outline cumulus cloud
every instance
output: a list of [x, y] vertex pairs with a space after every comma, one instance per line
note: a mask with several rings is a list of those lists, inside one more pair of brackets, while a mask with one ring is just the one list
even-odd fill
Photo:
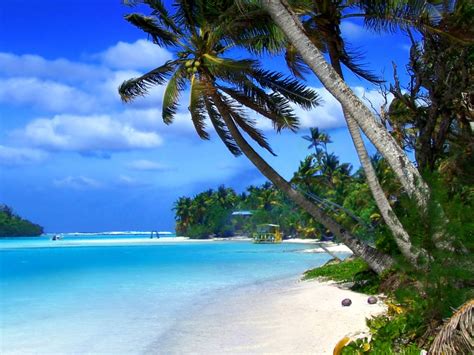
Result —
[[172, 54], [165, 49], [160, 47], [149, 41], [140, 39], [133, 43], [120, 42], [109, 48], [99, 55], [104, 64], [115, 69], [151, 69], [163, 64], [168, 60], [172, 59]]
[[61, 179], [57, 179], [53, 180], [53, 184], [58, 187], [76, 189], [80, 190], [87, 189], [95, 189], [102, 188], [103, 184], [97, 180], [83, 176], [78, 176], [74, 177], [72, 176], [68, 176]]
[[[171, 133], [176, 133], [195, 134], [195, 130], [191, 120], [189, 112], [179, 112], [175, 115], [175, 119], [171, 124], [167, 125], [163, 122], [161, 109], [155, 108], [142, 109], [142, 108], [137, 109], [133, 108], [134, 109], [128, 109], [117, 115], [122, 121], [127, 123], [138, 129], [148, 131], [150, 130], [157, 131], [164, 134]], [[209, 121], [206, 126], [210, 127]]]
[[48, 80], [44, 81], [36, 78], [11, 78], [4, 80], [0, 79], [0, 102], [26, 106], [31, 105], [44, 110], [54, 112], [88, 112], [96, 106], [95, 99], [91, 96], [74, 87]]
[[148, 149], [157, 147], [162, 144], [162, 140], [160, 136], [153, 132], [146, 132], [138, 130], [130, 125], [113, 119], [107, 115], [75, 116], [77, 115], [57, 115], [50, 119], [37, 119], [32, 121], [23, 129], [14, 133], [15, 137], [27, 144], [47, 150], [56, 151], [73, 151], [85, 153], [90, 152], [113, 151], [119, 151], [137, 149]]
[[143, 159], [140, 160], [136, 160], [129, 163], [128, 166], [129, 168], [134, 170], [149, 171], [162, 171], [170, 169], [166, 166], [157, 162]]
[[0, 165], [9, 166], [25, 165], [39, 163], [43, 161], [47, 157], [46, 153], [39, 150], [33, 149], [23, 148], [9, 147], [0, 145]]
[[35, 77], [41, 79], [51, 79], [64, 82], [83, 82], [87, 80], [101, 80], [109, 76], [110, 71], [101, 66], [70, 61], [66, 59], [61, 59], [49, 60], [37, 55], [25, 54], [27, 55], [17, 55], [10, 53], [0, 52], [0, 75], [8, 77]]

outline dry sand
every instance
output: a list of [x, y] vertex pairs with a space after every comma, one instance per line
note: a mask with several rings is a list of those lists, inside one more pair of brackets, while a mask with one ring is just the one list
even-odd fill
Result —
[[[353, 335], [367, 330], [365, 322], [366, 317], [382, 313], [385, 308], [383, 304], [369, 305], [367, 301], [368, 296], [339, 288], [333, 284], [314, 281], [299, 282], [293, 279], [277, 282], [268, 286], [257, 285], [238, 290], [197, 309], [185, 319], [179, 320], [164, 338], [159, 339], [149, 347], [147, 353], [187, 354], [331, 354], [336, 343], [346, 335]], [[353, 301], [351, 307], [341, 307], [341, 300], [345, 298], [349, 298]]]

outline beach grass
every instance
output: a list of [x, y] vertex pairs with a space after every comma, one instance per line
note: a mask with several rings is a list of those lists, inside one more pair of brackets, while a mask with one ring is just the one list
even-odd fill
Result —
[[371, 271], [368, 265], [361, 258], [356, 258], [336, 263], [329, 263], [320, 267], [308, 270], [303, 274], [303, 280], [317, 279], [345, 283], [353, 283], [350, 288], [352, 290], [358, 292], [369, 294], [377, 294], [380, 283], [380, 279], [375, 273]]

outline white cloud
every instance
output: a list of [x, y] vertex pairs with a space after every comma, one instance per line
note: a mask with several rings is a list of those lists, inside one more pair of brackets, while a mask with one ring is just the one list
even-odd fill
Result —
[[172, 54], [165, 49], [160, 47], [149, 41], [143, 40], [138, 40], [133, 43], [120, 42], [109, 48], [99, 55], [105, 65], [115, 69], [124, 69], [128, 70], [133, 69], [151, 69], [159, 66], [163, 64], [168, 60], [172, 59]]
[[162, 117], [162, 113], [161, 109], [153, 108], [147, 109], [129, 109], [124, 111], [119, 115], [120, 119], [138, 129], [145, 130], [152, 130], [159, 131], [163, 133], [173, 132], [194, 134], [195, 133], [189, 112], [178, 112], [175, 116], [174, 121], [169, 125], [164, 124]]
[[64, 82], [83, 82], [87, 80], [101, 80], [109, 75], [110, 71], [100, 66], [70, 61], [62, 58], [53, 60], [48, 60], [40, 56], [28, 54], [24, 55], [18, 55], [2, 52], [0, 55], [0, 74], [7, 77], [34, 77], [42, 79], [52, 79]]
[[58, 187], [69, 188], [81, 190], [86, 189], [93, 189], [102, 188], [103, 184], [97, 180], [83, 176], [79, 176], [75, 177], [69, 176], [62, 179], [55, 179], [53, 182], [54, 185]]
[[157, 162], [143, 159], [139, 160], [137, 160], [133, 161], [128, 164], [128, 167], [134, 170], [151, 171], [161, 171], [170, 169], [166, 166]]
[[55, 112], [88, 112], [97, 106], [93, 97], [71, 86], [51, 81], [45, 81], [34, 78], [11, 78], [4, 80], [0, 79], [0, 102], [25, 106], [31, 105], [44, 110]]
[[162, 140], [160, 136], [153, 132], [146, 132], [138, 130], [128, 124], [113, 119], [107, 115], [76, 116], [74, 115], [57, 115], [50, 119], [37, 119], [31, 122], [23, 129], [15, 132], [14, 136], [25, 144], [49, 150], [82, 152], [119, 151], [137, 149], [148, 149], [157, 147], [162, 144]]
[[149, 183], [135, 179], [135, 178], [125, 175], [120, 175], [116, 183], [116, 185], [124, 187], [140, 187], [149, 186]]
[[42, 162], [47, 156], [47, 154], [39, 150], [34, 149], [22, 148], [9, 147], [0, 145], [0, 165], [12, 166], [21, 165], [33, 164]]

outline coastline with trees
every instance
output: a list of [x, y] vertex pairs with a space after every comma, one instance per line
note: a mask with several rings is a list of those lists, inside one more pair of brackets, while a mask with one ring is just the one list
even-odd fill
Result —
[[42, 235], [44, 231], [40, 225], [33, 223], [28, 220], [24, 219], [15, 213], [12, 208], [4, 204], [0, 206], [0, 237], [19, 237], [27, 236], [29, 237]]

